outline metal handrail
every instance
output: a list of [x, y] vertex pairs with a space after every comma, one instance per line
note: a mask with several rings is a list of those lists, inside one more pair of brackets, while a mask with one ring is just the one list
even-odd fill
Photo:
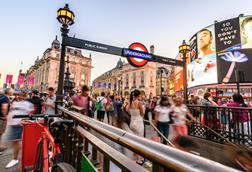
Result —
[[143, 172], [148, 171], [142, 167], [138, 165], [124, 155], [120, 153], [119, 153], [101, 140], [83, 128], [79, 126], [78, 125], [77, 130], [80, 134], [80, 135], [86, 139], [88, 139], [90, 143], [96, 147], [97, 147], [98, 150], [105, 155], [107, 155], [103, 158], [109, 157], [110, 160], [118, 166], [125, 171], [132, 171]]
[[246, 110], [252, 110], [252, 107], [231, 107], [227, 106], [229, 107], [225, 106], [207, 106], [201, 105], [187, 104], [188, 107], [199, 107], [208, 109], [209, 108], [216, 108], [227, 109], [231, 109]]
[[238, 170], [231, 168], [214, 161], [203, 158], [174, 148], [154, 142], [148, 139], [137, 136], [133, 134], [98, 121], [96, 120], [75, 112], [72, 112], [62, 107], [58, 107], [60, 111], [61, 111], [68, 116], [74, 119], [78, 124], [84, 125], [90, 128], [109, 139], [131, 150], [148, 159], [154, 163], [159, 164], [164, 167], [170, 169], [177, 171], [238, 171]]

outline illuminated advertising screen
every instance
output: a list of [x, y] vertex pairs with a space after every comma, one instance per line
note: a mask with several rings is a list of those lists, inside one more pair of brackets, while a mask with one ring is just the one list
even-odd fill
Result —
[[241, 44], [243, 49], [252, 48], [252, 16], [248, 16], [244, 17], [240, 17], [240, 25], [241, 31], [240, 29], [241, 37]]
[[190, 42], [191, 47], [193, 51], [192, 50], [191, 55], [193, 55], [195, 50], [195, 52], [197, 52], [195, 56], [191, 56], [191, 61], [188, 66], [189, 71], [188, 72], [188, 86], [191, 87], [199, 85], [203, 85], [207, 84], [216, 83], [217, 81], [217, 76], [216, 59], [215, 38], [215, 34], [214, 25], [212, 25], [208, 27], [203, 29], [197, 33], [196, 38], [193, 36]]
[[227, 51], [241, 48], [240, 39], [240, 33], [239, 18], [233, 18], [235, 19], [226, 20], [215, 24], [215, 30], [216, 36], [215, 34], [216, 40], [216, 49], [217, 53], [221, 53], [223, 51]]
[[201, 85], [221, 83], [235, 83], [235, 68], [237, 68], [237, 75], [239, 78], [239, 82], [252, 82], [252, 73], [251, 75], [252, 67], [252, 16], [245, 16], [243, 17], [239, 17], [219, 22], [218, 22], [203, 29], [198, 32], [189, 40], [189, 44], [191, 48], [190, 59], [188, 65], [188, 87], [192, 87]]

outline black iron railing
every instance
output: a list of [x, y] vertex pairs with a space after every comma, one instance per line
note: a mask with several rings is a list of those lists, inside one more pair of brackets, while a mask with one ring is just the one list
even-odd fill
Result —
[[[73, 119], [75, 122], [75, 127], [66, 131], [64, 139], [64, 146], [67, 150], [64, 154], [64, 159], [69, 162], [80, 171], [81, 152], [88, 156], [94, 165], [100, 165], [103, 171], [109, 171], [110, 160], [111, 161], [124, 171], [145, 171], [145, 169], [119, 152], [114, 150], [104, 141], [100, 141], [94, 134], [95, 133], [104, 137], [102, 138], [108, 139], [113, 142], [136, 153], [137, 154], [149, 160], [152, 165], [152, 171], [157, 172], [166, 170], [164, 171], [237, 171], [221, 164], [195, 155], [178, 150], [169, 146], [163, 145], [127, 132], [96, 120], [76, 112], [70, 111], [62, 107], [58, 107], [58, 112], [67, 118]], [[102, 160], [99, 160], [98, 156], [98, 152], [103, 156]], [[91, 152], [90, 148], [91, 145]]]
[[224, 143], [225, 141], [229, 141], [238, 144], [242, 144], [246, 146], [252, 146], [252, 108], [220, 107], [211, 107], [203, 106], [187, 105], [190, 111], [197, 120], [199, 122], [189, 125], [189, 133], [190, 135], [202, 138], [220, 143]]

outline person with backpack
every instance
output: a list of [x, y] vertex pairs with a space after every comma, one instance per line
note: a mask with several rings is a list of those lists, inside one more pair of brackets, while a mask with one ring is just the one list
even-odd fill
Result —
[[102, 95], [97, 97], [97, 101], [95, 107], [97, 111], [97, 118], [98, 120], [103, 122], [105, 114], [105, 106], [107, 102], [107, 99], [105, 97], [105, 92], [103, 92], [100, 94]]

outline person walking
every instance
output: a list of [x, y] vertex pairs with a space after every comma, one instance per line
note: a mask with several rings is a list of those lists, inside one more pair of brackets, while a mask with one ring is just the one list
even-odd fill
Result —
[[[162, 96], [160, 102], [160, 104], [156, 106], [156, 108], [154, 110], [155, 115], [154, 120], [155, 118], [154, 123], [157, 127], [160, 132], [168, 139], [169, 131], [169, 124], [171, 120], [170, 119], [170, 115], [172, 112], [171, 104], [167, 96]], [[163, 144], [167, 144], [167, 142], [163, 137], [162, 142]]]
[[44, 113], [48, 115], [56, 114], [55, 113], [55, 105], [56, 97], [54, 92], [54, 88], [50, 87], [48, 89], [48, 95], [45, 99], [45, 102], [43, 102], [44, 109], [45, 109]]
[[12, 143], [13, 155], [13, 159], [7, 164], [5, 168], [10, 168], [18, 164], [19, 163], [18, 156], [20, 149], [20, 143], [22, 135], [22, 132], [21, 119], [13, 119], [13, 116], [16, 115], [24, 115], [31, 114], [34, 110], [34, 105], [31, 103], [25, 100], [26, 96], [27, 95], [23, 92], [20, 92], [19, 94], [19, 98], [14, 101], [11, 106], [10, 111], [8, 115], [8, 121], [7, 134], [6, 139]]
[[172, 108], [173, 112], [174, 125], [174, 129], [176, 134], [176, 136], [173, 140], [173, 141], [176, 145], [177, 138], [178, 140], [180, 136], [184, 136], [188, 135], [188, 129], [186, 123], [188, 121], [187, 117], [189, 117], [191, 120], [196, 121], [196, 120], [189, 111], [186, 105], [184, 104], [183, 103], [183, 99], [181, 97], [177, 97], [175, 98], [174, 99], [174, 104]]
[[[141, 137], [144, 137], [144, 124], [143, 120], [144, 114], [143, 106], [141, 100], [141, 93], [139, 90], [135, 90], [131, 92], [130, 97], [130, 101], [126, 108], [127, 112], [131, 115], [130, 122], [130, 128], [133, 133]], [[140, 157], [136, 155], [135, 154], [137, 161], [135, 162], [141, 165], [144, 163], [144, 160]]]
[[96, 107], [97, 113], [97, 118], [98, 120], [103, 122], [104, 121], [105, 111], [105, 106], [107, 102], [107, 99], [105, 97], [105, 92], [102, 92], [100, 97], [99, 95], [97, 98], [97, 99], [95, 107]]
[[7, 116], [9, 112], [11, 101], [10, 103], [10, 98], [13, 94], [13, 90], [11, 88], [7, 88], [4, 92], [4, 95], [0, 96], [0, 154], [2, 154], [2, 150], [3, 151], [7, 148], [3, 145], [2, 140], [2, 136], [4, 133], [6, 129], [7, 123]]
[[88, 86], [84, 85], [83, 85], [81, 89], [81, 90], [80, 94], [72, 97], [72, 101], [73, 105], [83, 108], [83, 114], [89, 116], [89, 117], [93, 117], [92, 110], [91, 112], [92, 103], [91, 99], [89, 95], [89, 90]]

